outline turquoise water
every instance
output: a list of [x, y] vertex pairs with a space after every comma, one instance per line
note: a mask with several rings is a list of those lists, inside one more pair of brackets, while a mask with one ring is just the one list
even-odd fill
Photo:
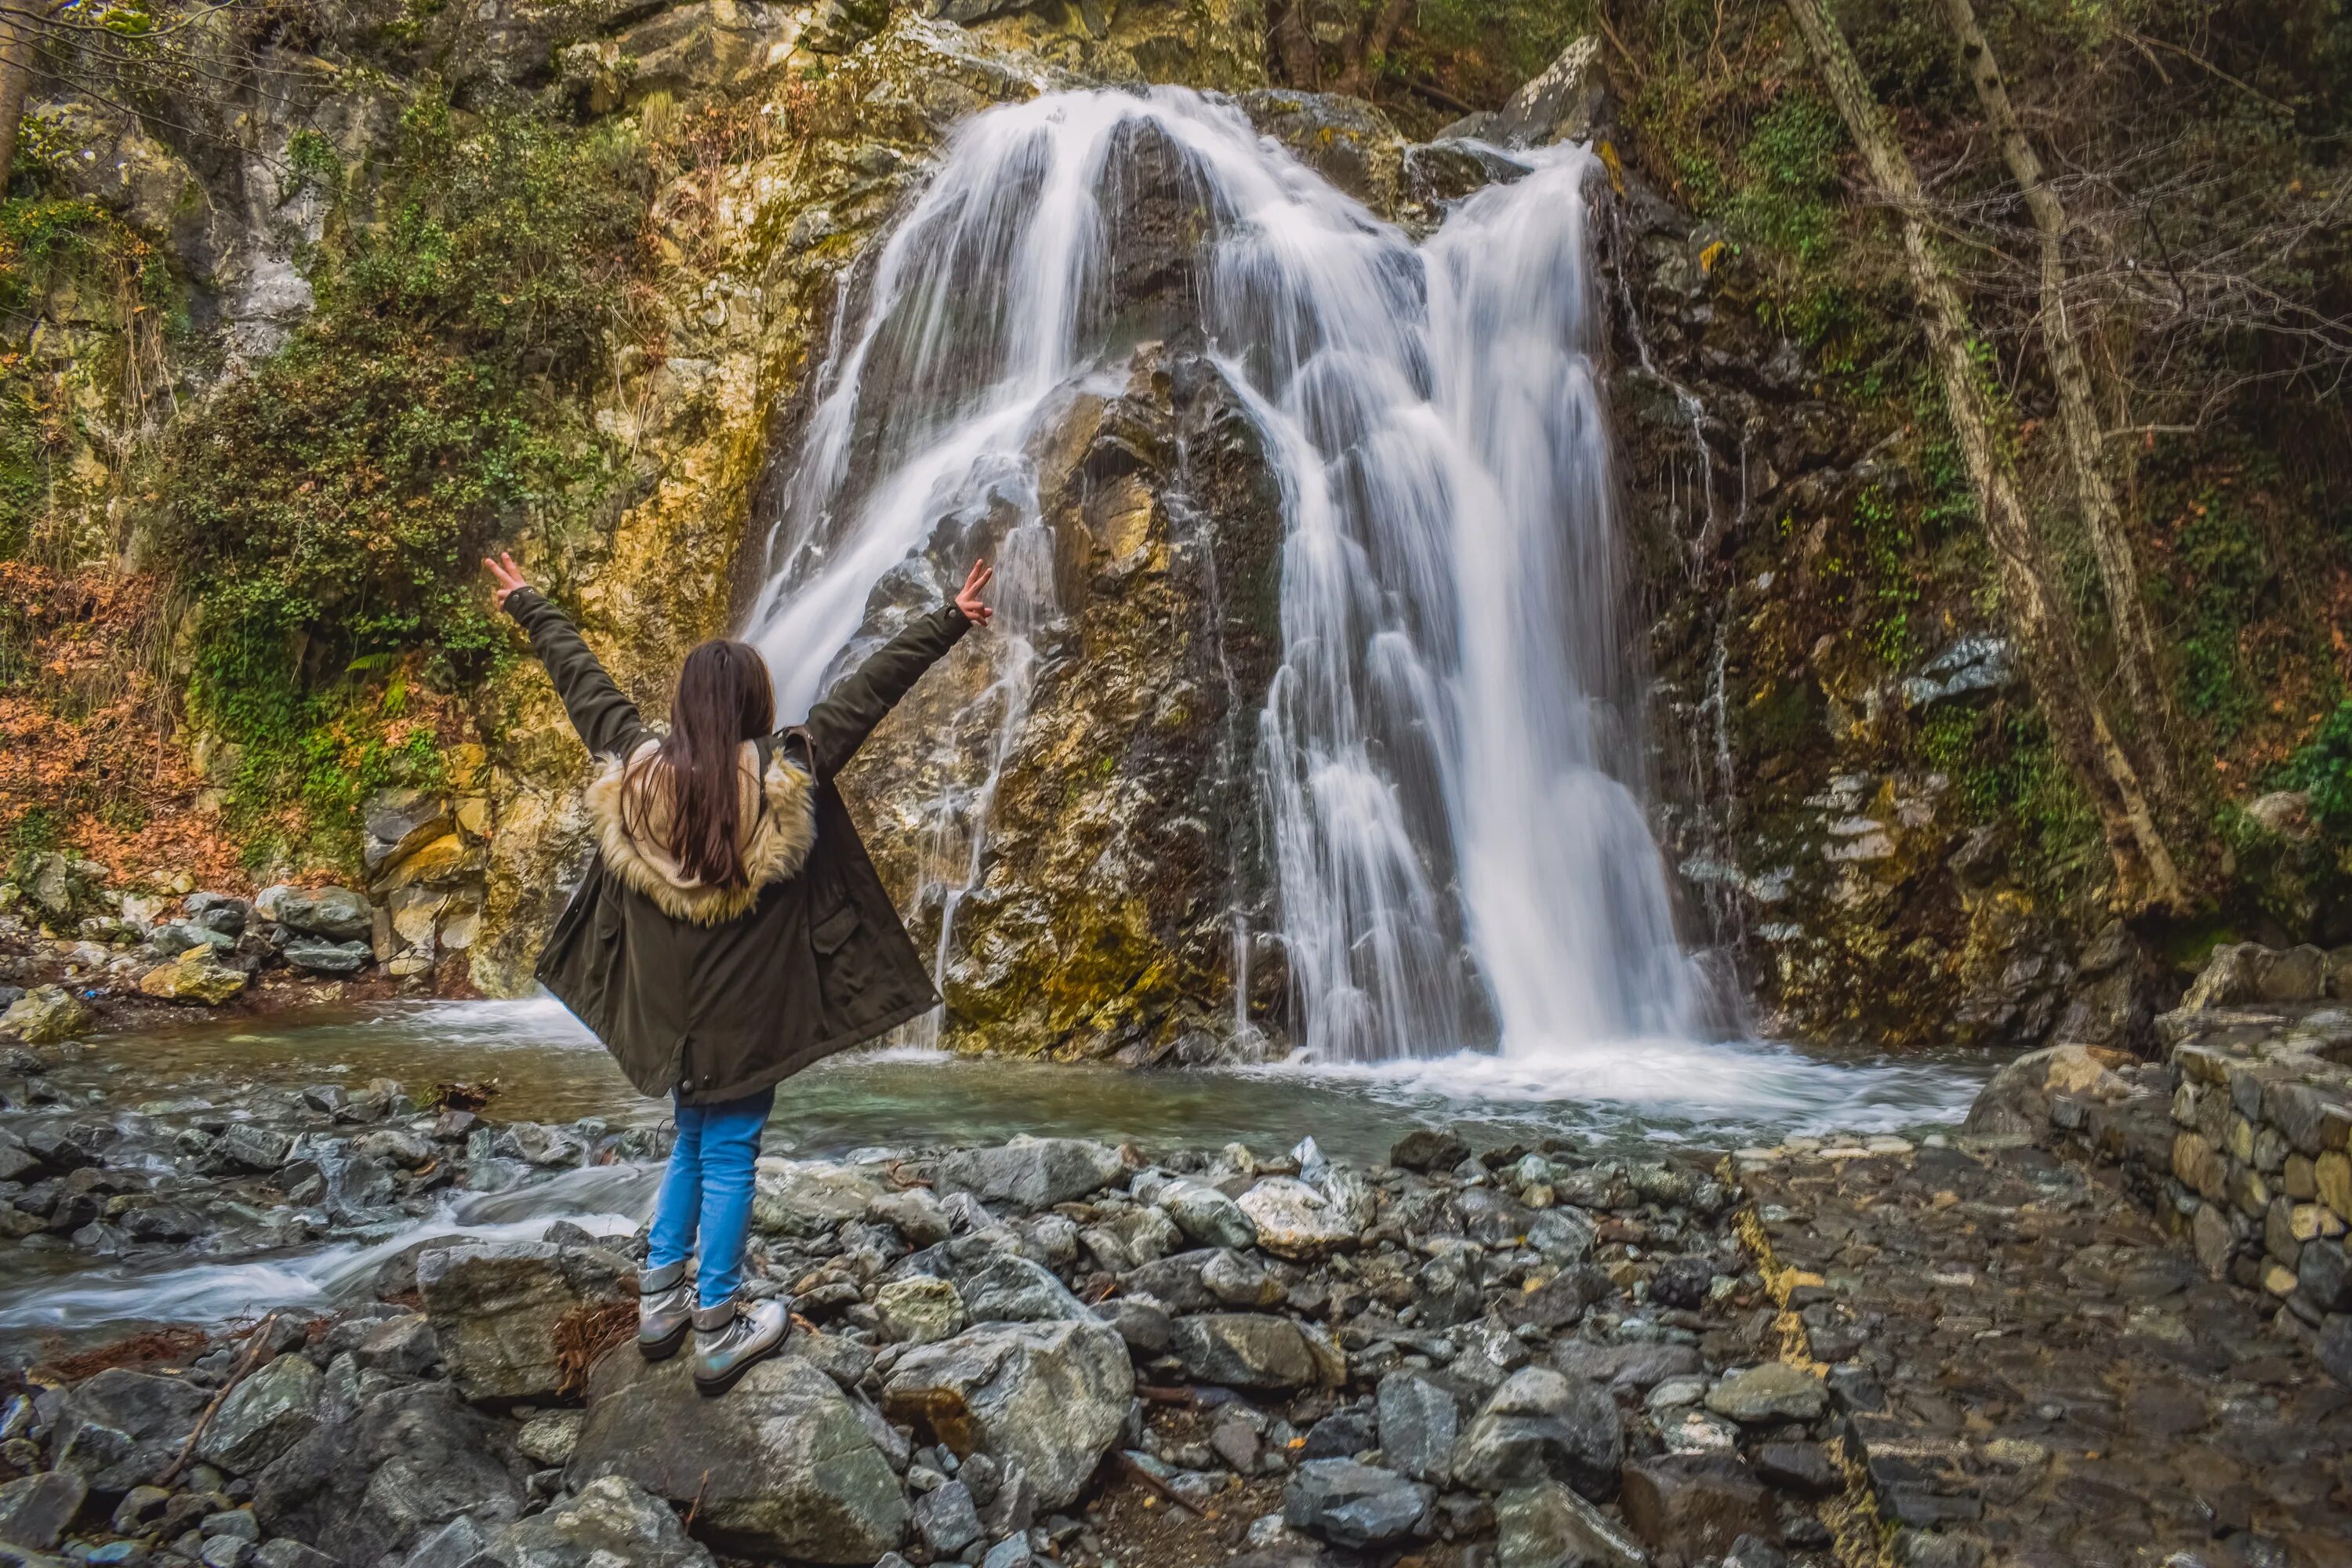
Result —
[[[996, 1142], [1021, 1132], [1134, 1141], [1149, 1148], [1244, 1142], [1268, 1152], [1311, 1133], [1330, 1154], [1372, 1162], [1412, 1125], [1451, 1125], [1475, 1143], [1559, 1136], [1611, 1143], [1667, 1142], [1719, 1147], [1799, 1132], [1906, 1131], [1956, 1121], [1989, 1070], [1977, 1061], [1863, 1062], [1770, 1045], [1651, 1040], [1533, 1058], [1467, 1053], [1391, 1064], [1138, 1072], [1105, 1066], [964, 1058], [891, 1047], [835, 1057], [782, 1086], [768, 1146], [774, 1152], [836, 1153], [863, 1145]], [[488, 1114], [499, 1120], [658, 1121], [667, 1106], [635, 1094], [594, 1039], [557, 1004], [547, 1001], [400, 1004], [282, 1015], [259, 1024], [198, 1023], [179, 1030], [100, 1039], [53, 1080], [78, 1092], [97, 1089], [110, 1106], [232, 1105], [241, 1090], [397, 1079], [419, 1098], [437, 1081], [493, 1082]]]

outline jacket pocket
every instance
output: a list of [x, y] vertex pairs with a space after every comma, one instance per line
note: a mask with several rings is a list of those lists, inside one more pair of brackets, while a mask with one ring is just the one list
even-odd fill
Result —
[[811, 943], [818, 953], [829, 956], [838, 952], [861, 923], [859, 912], [855, 903], [845, 903], [815, 922], [811, 931]]

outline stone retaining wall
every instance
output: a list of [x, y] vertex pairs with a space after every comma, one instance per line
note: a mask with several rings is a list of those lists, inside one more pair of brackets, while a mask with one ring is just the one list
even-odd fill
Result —
[[2179, 1009], [2156, 1020], [2167, 1061], [2151, 1065], [2091, 1047], [2064, 1045], [2018, 1058], [1990, 1085], [1969, 1119], [1972, 1131], [2032, 1134], [2058, 1147], [2122, 1165], [2127, 1186], [2188, 1240], [2208, 1273], [2263, 1294], [2275, 1304], [2277, 1328], [2311, 1341], [2318, 1359], [2339, 1381], [2352, 1381], [2352, 948], [2331, 953], [2309, 947], [2273, 951], [2249, 944], [2220, 948]]

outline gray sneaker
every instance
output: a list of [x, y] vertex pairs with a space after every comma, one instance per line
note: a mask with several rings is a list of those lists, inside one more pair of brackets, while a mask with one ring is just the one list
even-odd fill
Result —
[[642, 1356], [650, 1362], [672, 1357], [681, 1347], [692, 1322], [694, 1298], [686, 1259], [658, 1268], [641, 1270], [639, 1277], [639, 1330], [636, 1342]]
[[713, 1308], [697, 1308], [694, 1312], [693, 1381], [698, 1391], [709, 1396], [725, 1393], [752, 1365], [776, 1350], [783, 1341], [789, 1325], [786, 1305], [776, 1299], [747, 1303], [739, 1297]]

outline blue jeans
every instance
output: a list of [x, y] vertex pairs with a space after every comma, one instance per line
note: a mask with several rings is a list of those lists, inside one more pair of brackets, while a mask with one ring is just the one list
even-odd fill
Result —
[[774, 1103], [773, 1087], [743, 1099], [702, 1106], [676, 1106], [677, 1137], [655, 1205], [650, 1232], [649, 1269], [683, 1260], [695, 1251], [698, 1230], [700, 1242], [698, 1297], [700, 1306], [713, 1309], [733, 1297], [740, 1283], [761, 1132]]

